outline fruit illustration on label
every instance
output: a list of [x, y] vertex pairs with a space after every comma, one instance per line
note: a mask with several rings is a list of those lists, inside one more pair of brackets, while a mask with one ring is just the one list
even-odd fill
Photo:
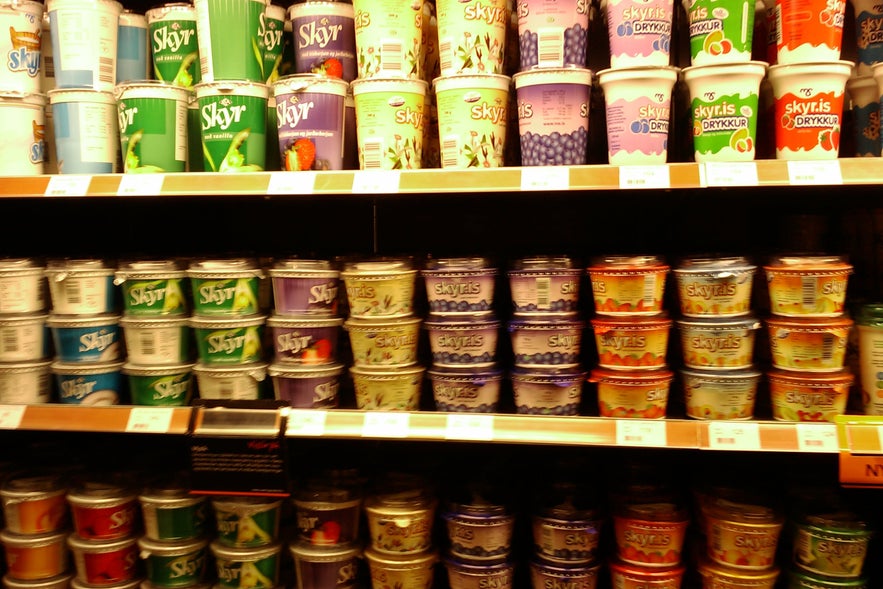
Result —
[[[189, 88], [192, 88], [193, 84], [193, 77], [189, 71], [198, 58], [198, 52], [192, 52], [184, 57], [181, 62], [178, 71], [172, 81], [173, 85]], [[157, 76], [159, 80], [162, 77]]]
[[259, 307], [257, 300], [252, 290], [248, 279], [241, 279], [236, 282], [234, 294], [232, 311], [237, 312], [256, 312]]
[[338, 543], [340, 538], [341, 530], [340, 524], [334, 521], [328, 521], [312, 531], [310, 540], [312, 544], [329, 545]]
[[830, 151], [835, 151], [839, 148], [840, 132], [839, 124], [829, 129], [825, 129], [819, 132], [819, 141], [818, 143], [821, 148]]
[[730, 142], [730, 147], [741, 153], [747, 153], [753, 150], [753, 141], [747, 128], [742, 127], [738, 129], [731, 135]]
[[732, 42], [724, 37], [724, 34], [722, 30], [715, 30], [707, 36], [704, 42], [704, 51], [715, 56], [726, 54], [732, 50]]
[[307, 138], [299, 138], [286, 150], [284, 161], [285, 170], [290, 171], [311, 170], [315, 161], [316, 149], [313, 141]]
[[256, 543], [269, 543], [273, 540], [271, 536], [262, 529], [254, 520], [251, 516], [243, 516], [238, 520], [236, 543], [242, 545], [248, 545]]
[[246, 562], [241, 565], [239, 588], [242, 589], [266, 588], [275, 587], [275, 582], [264, 575], [258, 568], [255, 563], [250, 562]]
[[309, 364], [315, 364], [327, 362], [332, 358], [332, 347], [331, 342], [327, 339], [321, 339], [316, 341], [313, 345], [304, 350], [302, 357], [303, 362]]
[[315, 65], [311, 69], [312, 73], [322, 74], [330, 77], [342, 79], [343, 77], [343, 64], [338, 58], [329, 58]]

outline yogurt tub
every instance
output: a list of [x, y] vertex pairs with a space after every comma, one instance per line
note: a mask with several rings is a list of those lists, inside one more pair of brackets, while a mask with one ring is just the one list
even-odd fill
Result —
[[758, 61], [750, 61], [743, 63], [729, 63], [718, 65], [696, 66], [685, 68], [682, 72], [690, 92], [691, 99], [692, 127], [695, 162], [719, 161], [731, 162], [738, 161], [754, 161], [756, 153], [756, 132], [760, 84], [767, 70], [767, 63]]
[[860, 577], [852, 579], [834, 578], [814, 575], [808, 572], [797, 569], [789, 571], [789, 589], [869, 589], [871, 586], [868, 579], [864, 577]]
[[684, 365], [688, 368], [698, 369], [719, 370], [745, 369], [752, 366], [755, 338], [755, 333], [761, 326], [760, 320], [750, 317], [743, 318], [701, 319], [683, 319], [677, 321], [682, 347]]
[[751, 60], [755, 14], [755, 7], [752, 3], [742, 0], [734, 0], [722, 2], [711, 0], [682, 0], [689, 26], [691, 65], [713, 65], [736, 62], [743, 63]]
[[114, 485], [95, 483], [87, 483], [71, 490], [67, 495], [67, 501], [70, 507], [75, 535], [82, 540], [115, 540], [129, 537], [135, 532], [139, 519], [140, 510], [136, 494], [130, 490]]
[[[424, 130], [427, 123], [425, 113], [425, 97], [428, 92], [428, 83], [420, 79], [366, 78], [361, 75], [351, 85], [355, 102], [359, 166], [360, 170], [379, 170], [418, 169], [422, 167]], [[400, 3], [396, 9], [402, 9]]]
[[135, 579], [137, 571], [138, 553], [136, 538], [132, 537], [109, 540], [86, 540], [81, 538], [76, 534], [70, 534], [67, 539], [67, 544], [71, 551], [76, 572], [77, 579], [86, 585], [105, 587], [114, 586]]
[[416, 365], [420, 327], [422, 320], [418, 318], [398, 318], [386, 320], [370, 320], [348, 319], [344, 326], [349, 335], [352, 351], [354, 365], [358, 367], [397, 368]]
[[774, 315], [789, 317], [838, 317], [843, 314], [846, 295], [848, 278], [854, 267], [839, 256], [810, 256], [782, 256], [774, 258], [768, 265], [764, 266], [770, 298], [771, 311]]
[[46, 322], [49, 315], [43, 314], [23, 314], [19, 315], [0, 315], [0, 341], [4, 342], [0, 350], [0, 362], [31, 362], [40, 360], [49, 356], [49, 343], [50, 339]]
[[879, 379], [878, 375], [883, 369], [883, 357], [877, 351], [883, 343], [883, 303], [868, 303], [860, 306], [855, 318], [858, 334], [859, 369], [862, 406], [866, 415], [878, 415], [883, 414], [883, 390], [883, 379]]
[[296, 73], [321, 73], [325, 75], [340, 78], [348, 82], [357, 78], [357, 69], [353, 6], [329, 1], [308, 1], [303, 3], [293, 5], [288, 9], [291, 23], [294, 42], [294, 67]]
[[535, 550], [538, 557], [547, 562], [562, 566], [585, 564], [596, 562], [600, 554], [600, 539], [602, 520], [599, 513], [588, 511], [567, 513], [560, 510], [551, 510], [544, 514], [540, 514], [532, 516], [532, 536]]
[[845, 414], [850, 390], [855, 377], [846, 370], [829, 373], [805, 373], [774, 370], [767, 374], [769, 385], [773, 418], [782, 421], [818, 421], [833, 422], [836, 416]]
[[719, 564], [742, 570], [762, 571], [770, 569], [775, 563], [775, 555], [784, 518], [773, 510], [764, 506], [730, 503], [724, 505], [702, 505], [703, 516], [706, 523], [707, 547], [707, 557]]
[[[123, 8], [120, 3], [112, 0], [96, 0], [85, 5], [75, 0], [53, 0], [45, 5], [50, 21], [55, 83], [58, 88], [89, 88], [106, 91], [112, 90], [116, 81], [116, 74], [119, 18]], [[89, 30], [95, 33], [81, 38], [75, 35], [76, 31]], [[59, 157], [59, 162], [65, 158]]]
[[[203, 123], [201, 134], [204, 157], [204, 171], [230, 173], [262, 171], [266, 166], [268, 103], [271, 88], [262, 83], [234, 80], [230, 81], [203, 82], [194, 86]], [[263, 11], [264, 3], [259, 0], [243, 0], [243, 2], [257, 6]], [[204, 1], [197, 0], [197, 12]], [[198, 33], [202, 34], [202, 27], [197, 27]], [[203, 72], [203, 80], [208, 79]]]
[[[508, 557], [511, 551], [515, 517], [502, 506], [488, 505], [471, 505], [453, 504], [441, 515], [444, 520], [450, 544], [450, 555], [464, 564], [495, 564]], [[481, 571], [473, 571], [474, 574]]]
[[601, 567], [599, 563], [593, 564], [570, 566], [566, 566], [558, 564], [550, 564], [537, 560], [531, 560], [530, 565], [531, 582], [533, 587], [578, 587], [588, 589], [593, 589], [597, 588], [598, 575]]
[[316, 546], [306, 542], [300, 541], [289, 544], [289, 550], [293, 559], [296, 576], [297, 587], [304, 589], [342, 588], [354, 586], [358, 577], [359, 564], [358, 560], [362, 553], [360, 545], [355, 543], [333, 546]]
[[122, 264], [115, 274], [114, 283], [121, 287], [124, 308], [127, 316], [185, 316], [189, 314], [189, 307], [185, 291], [186, 272], [180, 269], [174, 261], [135, 261]]
[[266, 9], [267, 3], [259, 0], [242, 0], [220, 4], [204, 0], [199, 0], [194, 3], [197, 19], [197, 34], [202, 81], [229, 80], [247, 80], [260, 83], [265, 79], [263, 53], [264, 40], [259, 33], [260, 25], [265, 25]]
[[115, 312], [115, 289], [113, 283], [114, 270], [105, 266], [104, 262], [97, 260], [51, 260], [46, 269], [46, 273], [53, 313], [61, 315], [91, 315]]
[[163, 546], [172, 544], [176, 542], [197, 540], [197, 543], [203, 542], [203, 548], [207, 545], [206, 541], [198, 539], [207, 531], [206, 522], [208, 517], [206, 497], [190, 495], [186, 490], [173, 488], [148, 488], [138, 498], [142, 511], [145, 536], [144, 540], [153, 541]]
[[504, 60], [506, 45], [506, 34], [509, 23], [509, 10], [506, 0], [492, 0], [481, 4], [456, 0], [439, 0], [436, 4], [440, 73], [443, 78], [460, 74], [501, 74], [505, 73]]
[[270, 85], [279, 79], [279, 69], [282, 65], [285, 33], [285, 23], [288, 11], [286, 7], [267, 3], [263, 20], [259, 20], [258, 32], [259, 46], [262, 51], [262, 61], [263, 81]]
[[834, 61], [840, 59], [846, 2], [838, 2], [830, 3], [825, 0], [815, 0], [807, 2], [797, 2], [793, 0], [777, 0], [775, 10], [777, 64], [797, 64], [815, 62]]
[[383, 589], [387, 587], [395, 587], [399, 589], [432, 589], [434, 576], [434, 566], [438, 560], [437, 552], [430, 550], [419, 553], [407, 555], [396, 555], [384, 553], [370, 547], [363, 552], [369, 567], [371, 579], [371, 585], [373, 589]]
[[209, 260], [193, 263], [186, 273], [190, 280], [193, 297], [194, 310], [197, 315], [222, 315], [251, 315], [260, 312], [259, 297], [259, 283], [264, 274], [253, 260], [241, 259], [229, 259], [227, 260]]
[[608, 565], [613, 586], [618, 589], [680, 589], [682, 580], [686, 569], [683, 565], [665, 568], [650, 568], [637, 566], [622, 562], [610, 561]]
[[674, 504], [661, 501], [653, 503], [624, 505], [618, 508], [613, 518], [613, 522], [618, 558], [624, 563], [649, 568], [664, 568], [676, 566], [681, 562], [683, 546], [689, 519], [687, 512]]
[[65, 573], [59, 576], [46, 579], [28, 581], [24, 580], [14, 579], [8, 575], [2, 576], [2, 584], [7, 589], [69, 589], [72, 585], [73, 575], [69, 573]]
[[520, 138], [521, 162], [522, 166], [563, 165], [581, 165], [587, 163], [587, 144], [592, 73], [589, 69], [569, 68], [546, 68], [517, 73], [513, 78], [517, 96], [517, 110]]
[[852, 0], [853, 10], [855, 18], [855, 40], [857, 57], [856, 62], [856, 71], [859, 76], [866, 76], [871, 74], [876, 63], [883, 61], [883, 37], [880, 33], [883, 16], [883, 8], [871, 0]]
[[330, 262], [323, 260], [305, 260], [294, 259], [276, 262], [268, 272], [271, 280], [274, 298], [275, 310], [278, 315], [336, 316], [339, 306], [339, 271], [333, 268]]
[[256, 400], [261, 398], [262, 384], [267, 375], [267, 363], [255, 362], [254, 363], [234, 365], [209, 365], [198, 362], [193, 368], [193, 372], [196, 377], [200, 398], [207, 399], [238, 400]]
[[372, 368], [353, 366], [349, 369], [353, 382], [357, 408], [361, 410], [394, 410], [415, 411], [419, 409], [421, 389], [425, 368], [421, 366], [412, 366], [396, 368]]
[[599, 317], [591, 320], [599, 356], [599, 366], [616, 370], [655, 370], [665, 367], [668, 341], [672, 320], [665, 318], [637, 317]]
[[267, 325], [272, 333], [276, 362], [298, 365], [321, 365], [334, 363], [337, 359], [337, 353], [339, 328], [343, 325], [343, 319], [335, 318], [291, 317], [276, 315], [267, 318]]
[[[111, 92], [88, 89], [71, 89], [57, 88], [48, 92], [53, 125], [58, 174], [105, 174], [117, 172], [117, 154], [119, 147], [117, 107], [115, 97]], [[98, 0], [97, 4], [110, 3], [106, 0]], [[62, 71], [57, 67], [56, 74]]]
[[648, 3], [629, 0], [607, 0], [600, 5], [607, 20], [610, 49], [610, 66], [616, 69], [639, 66], [652, 66], [663, 67], [669, 65], [671, 44], [674, 1], [654, 0]]
[[55, 532], [33, 535], [24, 535], [13, 533], [8, 530], [1, 530], [0, 535], [0, 543], [4, 548], [6, 564], [6, 574], [18, 580], [26, 581], [51, 579], [66, 572], [67, 554], [65, 543], [67, 532]]
[[293, 498], [296, 514], [296, 526], [298, 530], [299, 542], [311, 545], [337, 545], [342, 546], [351, 545], [359, 539], [359, 528], [362, 500], [356, 491], [344, 488], [318, 487], [306, 487], [296, 491]]
[[681, 378], [683, 383], [686, 406], [686, 415], [691, 418], [713, 420], [744, 420], [753, 419], [757, 388], [761, 373], [754, 368], [740, 370], [716, 371], [685, 369], [681, 370]]
[[218, 582], [216, 586], [226, 588], [235, 589], [239, 588], [241, 583], [248, 583], [256, 589], [271, 589], [277, 586], [279, 579], [279, 572], [281, 549], [281, 545], [277, 543], [255, 548], [236, 548], [224, 545], [218, 541], [214, 541], [210, 546], [216, 565]]
[[430, 549], [432, 545], [432, 530], [437, 501], [422, 490], [416, 489], [393, 493], [387, 493], [370, 496], [365, 500], [364, 507], [371, 541], [371, 551], [379, 553], [385, 558], [389, 555], [400, 556], [416, 556]]
[[193, 380], [192, 371], [195, 364], [189, 363], [184, 363], [166, 366], [139, 366], [128, 362], [122, 366], [122, 373], [127, 375], [132, 405], [161, 406], [187, 406], [193, 394]]
[[517, 260], [508, 274], [514, 312], [516, 316], [559, 313], [566, 316], [570, 316], [578, 311], [578, 303], [581, 272], [568, 257], [538, 256]]
[[725, 566], [703, 559], [698, 565], [698, 570], [703, 580], [703, 586], [724, 589], [774, 589], [780, 570], [776, 567], [763, 571], [746, 571]]
[[530, 319], [513, 319], [508, 325], [515, 367], [531, 369], [577, 369], [580, 364], [580, 357], [582, 334], [585, 325], [583, 321], [574, 319], [544, 318], [538, 316]]
[[370, 78], [380, 76], [388, 76], [392, 78], [421, 78], [423, 74], [420, 70], [421, 60], [421, 51], [422, 3], [416, 2], [406, 5], [394, 0], [356, 0], [353, 4], [356, 17], [355, 35], [358, 69], [357, 78]]
[[0, 52], [8, 57], [5, 66], [0, 71], [0, 90], [9, 90], [35, 94], [41, 92], [41, 43], [43, 8], [42, 3], [27, 0], [22, 2], [5, 2], [0, 8], [0, 26], [9, 30], [9, 38], [0, 43]]
[[135, 364], [156, 366], [177, 365], [186, 362], [190, 359], [190, 332], [187, 317], [135, 317], [123, 316], [120, 320], [129, 361]]
[[591, 280], [595, 311], [601, 315], [625, 316], [646, 315], [657, 315], [662, 312], [662, 301], [666, 277], [671, 268], [656, 256], [611, 256], [595, 260], [592, 266], [586, 268]]
[[409, 317], [413, 314], [414, 293], [417, 270], [413, 269], [409, 260], [403, 259], [384, 260], [348, 263], [340, 274], [345, 284], [351, 319], [385, 319]]
[[258, 362], [262, 359], [262, 339], [266, 315], [252, 315], [239, 317], [207, 317], [193, 316], [188, 320], [195, 334], [199, 357], [202, 363], [210, 365], [237, 365]]
[[46, 308], [46, 293], [45, 268], [33, 260], [25, 258], [6, 258], [0, 260], [0, 314], [26, 314], [43, 312]]
[[750, 311], [752, 289], [756, 267], [743, 257], [710, 258], [706, 257], [685, 258], [674, 270], [681, 312], [685, 317], [731, 317], [747, 315]]
[[487, 368], [495, 365], [497, 343], [499, 331], [499, 321], [479, 315], [470, 317], [437, 319], [431, 316], [423, 325], [428, 331], [433, 363], [435, 367], [448, 368]]
[[515, 370], [510, 374], [517, 414], [565, 415], [578, 415], [582, 392], [582, 385], [586, 376], [585, 372], [547, 371], [521, 371]]
[[154, 77], [158, 80], [190, 89], [200, 81], [200, 71], [197, 29], [197, 18], [195, 8], [189, 3], [177, 2], [162, 5], [146, 11], [151, 42], [151, 52]]
[[121, 370], [124, 363], [120, 361], [89, 363], [70, 363], [55, 361], [50, 366], [51, 371], [54, 375], [57, 383], [60, 402], [66, 404], [93, 405], [115, 405], [120, 403], [120, 394], [123, 386]]
[[828, 160], [837, 159], [843, 122], [842, 116], [845, 85], [853, 70], [853, 63], [849, 61], [832, 61], [828, 62], [792, 64], [769, 66], [768, 78], [772, 86], [775, 102], [776, 158], [786, 160]]
[[0, 364], [0, 403], [9, 404], [33, 404], [50, 402], [52, 390], [52, 378], [50, 370], [51, 360], [42, 360], [30, 362]]
[[848, 79], [845, 87], [851, 105], [853, 136], [856, 157], [880, 157], [881, 151], [879, 106], [881, 93], [873, 76], [861, 76]]
[[142, 537], [137, 540], [146, 573], [146, 579], [158, 587], [187, 587], [201, 583], [206, 577], [207, 570], [208, 540], [204, 538], [189, 540], [169, 541], [159, 542], [146, 537]]
[[[105, 589], [156, 589], [154, 585], [140, 578], [136, 578], [131, 580], [109, 586]], [[80, 581], [77, 577], [73, 577], [70, 581], [70, 589], [90, 589], [91, 586]], [[206, 584], [202, 586], [194, 586], [194, 589], [210, 589]]]
[[666, 164], [671, 113], [671, 93], [678, 76], [678, 69], [673, 67], [655, 67], [649, 66], [620, 69], [608, 69], [598, 72], [597, 77], [605, 98], [607, 128], [608, 162], [615, 165], [632, 164]]
[[[187, 148], [186, 119], [190, 90], [163, 82], [143, 79], [143, 75], [134, 79], [143, 81], [120, 83], [115, 90], [119, 122], [119, 133], [124, 173], [141, 173], [184, 172], [186, 168]], [[141, 30], [141, 37], [146, 41], [146, 30]]]
[[123, 356], [121, 343], [120, 316], [111, 314], [95, 316], [61, 316], [53, 314], [47, 320], [46, 325], [50, 328], [58, 360], [63, 362], [80, 363], [111, 362]]
[[[586, 64], [591, 7], [589, 3], [571, 0], [567, 2], [546, 3], [542, 2], [532, 2], [527, 4], [525, 10], [518, 10], [512, 19], [517, 18], [518, 52], [520, 60], [520, 70], [524, 71], [537, 66], [544, 68], [557, 68], [571, 66], [583, 68]], [[540, 55], [540, 34], [543, 34], [542, 53]]]
[[514, 568], [513, 563], [509, 562], [486, 564], [478, 564], [462, 562], [454, 558], [446, 558], [445, 563], [449, 585], [451, 589], [481, 589], [487, 587], [511, 587], [513, 582]]
[[830, 577], [852, 579], [861, 575], [872, 533], [867, 523], [858, 518], [855, 514], [847, 512], [833, 512], [829, 513], [806, 515], [798, 521], [795, 533], [793, 554], [795, 564], [801, 569], [808, 571], [812, 574]]
[[429, 260], [421, 273], [424, 278], [430, 314], [441, 316], [467, 316], [480, 313], [492, 313], [497, 269], [490, 266], [490, 261], [485, 258], [442, 258]]
[[633, 371], [611, 370], [600, 368], [592, 371], [589, 380], [597, 383], [599, 413], [601, 417], [658, 419], [665, 418], [670, 386], [673, 376], [672, 372], [664, 369], [649, 371]]
[[345, 368], [342, 364], [328, 364], [313, 366], [306, 366], [276, 363], [269, 366], [268, 373], [273, 382], [275, 398], [281, 400], [288, 401], [293, 408], [335, 408], [338, 404], [338, 393], [340, 376]]
[[847, 344], [853, 320], [846, 318], [820, 318], [816, 319], [794, 318], [777, 318], [771, 317], [766, 320], [772, 355], [772, 363], [774, 368], [791, 371], [820, 372], [835, 372], [841, 370], [844, 365]]
[[278, 540], [281, 500], [258, 497], [221, 497], [211, 500], [217, 527], [217, 540], [221, 545], [240, 548], [249, 548], [266, 546]]
[[[441, 167], [461, 169], [503, 167], [508, 118], [508, 99], [510, 77], [489, 73], [485, 74], [458, 74], [436, 78], [433, 82], [436, 98], [441, 159]], [[456, 0], [452, 0], [450, 4], [457, 4]]]
[[434, 367], [427, 373], [431, 381], [433, 393], [437, 410], [447, 412], [469, 412], [496, 413], [500, 394], [500, 382], [502, 378], [502, 372], [495, 368], [466, 370]]
[[[48, 150], [46, 139], [45, 112], [46, 97], [41, 94], [24, 94], [17, 92], [0, 90], [0, 113], [8, 123], [5, 129], [7, 141], [0, 148], [0, 173], [7, 175], [24, 175], [31, 176], [44, 174], [45, 166]], [[0, 6], [0, 23], [4, 14], [14, 4], [8, 3]], [[11, 50], [3, 55], [17, 55], [17, 51]], [[20, 2], [25, 6], [32, 4], [42, 5], [35, 2]], [[2, 84], [2, 73], [0, 73], [0, 84]]]
[[67, 491], [62, 480], [59, 476], [48, 474], [35, 474], [31, 475], [14, 475], [7, 479], [0, 488], [0, 500], [3, 506], [3, 515], [7, 533], [28, 536], [41, 535], [62, 530], [66, 524], [67, 514], [65, 496]]

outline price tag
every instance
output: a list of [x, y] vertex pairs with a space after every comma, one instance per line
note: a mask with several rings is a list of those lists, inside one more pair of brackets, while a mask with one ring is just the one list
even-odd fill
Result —
[[26, 405], [0, 405], [0, 429], [18, 429], [20, 426], [26, 409]]
[[728, 422], [710, 422], [708, 430], [710, 449], [727, 450], [761, 450], [759, 427], [758, 423]]
[[747, 186], [755, 186], [759, 185], [757, 166], [755, 162], [705, 162], [701, 169], [704, 175], [703, 186], [716, 187]]
[[388, 171], [378, 170], [364, 171], [354, 171], [352, 190], [353, 194], [380, 194], [399, 193], [401, 175], [399, 171]]
[[292, 409], [288, 416], [287, 435], [300, 436], [320, 436], [324, 435], [326, 426], [327, 412], [320, 410], [302, 410]]
[[648, 446], [665, 447], [667, 443], [666, 423], [662, 420], [631, 420], [627, 419], [617, 421], [616, 426], [616, 441], [617, 445], [629, 446]]
[[445, 439], [487, 441], [492, 441], [494, 437], [494, 419], [492, 415], [473, 414], [465, 413], [452, 414], [447, 416], [445, 435]]
[[166, 433], [169, 431], [174, 410], [172, 408], [150, 407], [134, 407], [130, 409], [129, 418], [125, 431], [131, 433]]
[[362, 431], [362, 437], [403, 438], [409, 437], [409, 424], [410, 414], [405, 412], [388, 412], [374, 411], [365, 413]]
[[316, 171], [306, 171], [284, 172], [271, 172], [267, 190], [267, 194], [278, 195], [312, 194], [314, 190], [316, 179]]
[[545, 166], [541, 167], [524, 167], [521, 171], [521, 190], [526, 191], [559, 191], [568, 190], [570, 186], [569, 168], [562, 166]]
[[798, 449], [802, 452], [828, 452], [835, 453], [839, 450], [837, 435], [836, 426], [832, 424], [816, 423], [797, 423], [796, 428], [798, 443]]
[[787, 164], [790, 184], [794, 185], [839, 185], [843, 184], [842, 173], [839, 160], [823, 160], [821, 161], [788, 161]]
[[120, 182], [117, 192], [117, 196], [160, 196], [165, 178], [165, 174], [123, 174], [120, 178]]
[[670, 188], [670, 177], [669, 168], [665, 165], [651, 165], [647, 166], [619, 166], [619, 173], [620, 189], [665, 189]]
[[65, 175], [59, 174], [50, 176], [44, 196], [57, 197], [86, 196], [92, 177], [87, 175]]

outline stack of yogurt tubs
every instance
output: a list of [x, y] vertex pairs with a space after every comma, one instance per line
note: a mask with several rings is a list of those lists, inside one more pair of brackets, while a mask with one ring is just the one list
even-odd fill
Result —
[[848, 279], [853, 267], [843, 257], [830, 255], [784, 255], [773, 258], [765, 267], [772, 316], [766, 320], [772, 357], [772, 370], [767, 373], [774, 419], [785, 421], [833, 421], [836, 415], [845, 413], [849, 393], [854, 377], [844, 366], [847, 344], [854, 320], [843, 316]]
[[514, 368], [511, 373], [511, 381], [517, 413], [523, 414], [578, 415], [585, 373], [580, 370], [580, 353], [584, 323], [579, 317], [578, 311], [580, 283], [582, 272], [570, 258], [562, 256], [537, 256], [518, 259], [508, 273], [513, 309], [513, 318], [509, 323], [510, 340], [514, 356]]
[[2, 259], [0, 263], [0, 402], [22, 404], [45, 403], [50, 401], [52, 390], [52, 377], [50, 373], [50, 339], [46, 324], [47, 318], [44, 267], [30, 259]]
[[216, 589], [272, 589], [278, 586], [281, 556], [281, 545], [278, 540], [280, 517], [281, 499], [253, 497], [221, 497], [212, 500], [217, 530], [217, 537], [210, 545], [217, 572]]
[[670, 327], [672, 323], [663, 310], [663, 293], [669, 266], [656, 256], [612, 256], [596, 259], [587, 270], [591, 280], [596, 317], [591, 320], [599, 357], [598, 367], [591, 372], [590, 380], [597, 383], [599, 414], [603, 417], [661, 419], [666, 415], [670, 384], [674, 376], [667, 368], [666, 357]]
[[687, 416], [698, 419], [727, 420], [751, 419], [754, 415], [756, 391], [761, 374], [753, 365], [755, 333], [760, 327], [760, 322], [750, 314], [753, 279], [756, 267], [743, 257], [695, 257], [684, 259], [674, 271], [682, 316], [677, 322], [680, 332], [684, 367], [681, 371]]
[[131, 405], [187, 406], [192, 395], [191, 331], [188, 322], [190, 315], [185, 271], [173, 260], [163, 261], [134, 261], [121, 264], [116, 273], [115, 282], [120, 285], [125, 313], [120, 321], [127, 350], [127, 360], [121, 371], [128, 376]]
[[120, 316], [116, 311], [116, 289], [113, 283], [115, 270], [103, 261], [95, 259], [53, 260], [48, 263], [46, 271], [52, 308], [47, 324], [51, 331], [57, 359], [50, 365], [57, 382], [60, 403], [90, 405], [111, 405], [121, 403], [123, 354], [122, 334], [120, 328]]
[[259, 287], [263, 273], [254, 260], [241, 258], [198, 261], [191, 263], [187, 271], [193, 297], [194, 315], [189, 319], [195, 335], [199, 361], [193, 368], [201, 399], [254, 400], [261, 398], [267, 365], [263, 360], [263, 333], [266, 316], [261, 313]]
[[493, 311], [494, 290], [497, 271], [486, 258], [441, 258], [429, 260], [422, 272], [425, 282], [430, 314], [424, 324], [428, 332], [433, 364], [428, 374], [431, 380], [436, 407], [439, 411], [496, 413], [499, 398], [501, 373], [496, 363], [499, 323]]
[[3, 582], [5, 587], [20, 589], [38, 587], [42, 589], [66, 589], [72, 576], [68, 572], [68, 552], [66, 548], [68, 517], [67, 505], [65, 499], [67, 489], [62, 477], [49, 473], [35, 472], [10, 475], [0, 488], [5, 527], [0, 533], [0, 542], [3, 546], [6, 566]]
[[87, 481], [70, 490], [66, 496], [72, 516], [74, 531], [67, 540], [75, 566], [75, 577], [73, 586], [79, 589], [88, 589], [98, 587], [112, 587], [116, 589], [136, 589], [142, 580], [139, 576], [137, 536], [139, 529], [139, 508], [136, 491], [116, 485], [97, 481]]
[[162, 484], [145, 488], [138, 497], [145, 533], [137, 541], [147, 580], [142, 589], [206, 589], [208, 585], [209, 540], [208, 535], [209, 507], [205, 497], [192, 495], [185, 488], [172, 484]]
[[358, 408], [365, 410], [398, 410], [413, 411], [419, 408], [421, 389], [425, 368], [418, 365], [418, 345], [421, 319], [414, 316], [414, 295], [417, 273], [410, 258], [392, 258], [375, 260], [346, 262], [341, 275], [345, 284], [349, 309], [349, 318], [344, 325], [348, 333], [353, 357], [353, 365], [350, 369]]
[[294, 408], [337, 408], [339, 381], [344, 366], [337, 362], [338, 336], [343, 320], [338, 316], [339, 290], [339, 273], [328, 261], [291, 259], [277, 261], [269, 271], [274, 295], [275, 314], [266, 321], [271, 333], [275, 357], [267, 372], [272, 378], [276, 399], [287, 401]]

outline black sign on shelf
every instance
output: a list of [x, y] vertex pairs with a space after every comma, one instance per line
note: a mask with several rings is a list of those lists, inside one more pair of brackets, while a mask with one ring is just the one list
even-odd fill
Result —
[[193, 493], [210, 494], [270, 496], [285, 496], [289, 495], [287, 450], [285, 442], [287, 403], [279, 401], [232, 401], [198, 400], [195, 404], [190, 430], [190, 456]]

